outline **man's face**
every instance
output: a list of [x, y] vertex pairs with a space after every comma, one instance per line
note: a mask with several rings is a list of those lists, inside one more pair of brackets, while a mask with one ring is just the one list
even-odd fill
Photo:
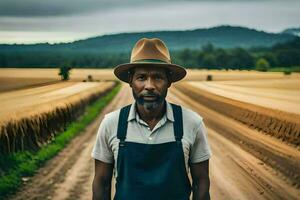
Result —
[[144, 108], [148, 110], [152, 110], [158, 107], [162, 103], [163, 103], [166, 97], [168, 88], [170, 85], [165, 69], [163, 69], [156, 67], [144, 67], [136, 67], [133, 74], [131, 78], [130, 87], [132, 87], [133, 95], [137, 103], [138, 104], [144, 106]]

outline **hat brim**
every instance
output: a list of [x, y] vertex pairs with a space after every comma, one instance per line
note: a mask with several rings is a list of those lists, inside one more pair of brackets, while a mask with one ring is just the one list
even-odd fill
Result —
[[167, 69], [171, 72], [170, 77], [171, 82], [176, 82], [182, 79], [186, 76], [186, 70], [182, 67], [178, 65], [174, 64], [162, 63], [151, 63], [147, 62], [143, 63], [144, 62], [141, 62], [137, 63], [129, 63], [121, 64], [114, 68], [114, 73], [117, 78], [125, 82], [129, 83], [129, 75], [128, 73], [130, 69], [138, 66], [153, 67], [155, 67]]

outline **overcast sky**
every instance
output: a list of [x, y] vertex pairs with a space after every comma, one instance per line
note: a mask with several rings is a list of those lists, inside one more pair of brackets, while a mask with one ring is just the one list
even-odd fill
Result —
[[300, 27], [300, 0], [202, 0], [91, 0], [0, 0], [0, 43], [8, 43], [65, 42], [106, 34], [125, 32], [150, 31], [161, 30], [183, 30], [199, 28], [205, 28], [223, 25], [244, 26], [270, 32], [279, 32], [287, 28], [296, 27]]

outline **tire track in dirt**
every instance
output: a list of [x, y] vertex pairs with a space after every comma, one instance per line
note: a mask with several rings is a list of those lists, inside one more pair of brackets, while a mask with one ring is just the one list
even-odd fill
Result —
[[296, 148], [277, 139], [261, 133], [254, 129], [250, 129], [248, 126], [228, 117], [210, 109], [200, 104], [186, 95], [176, 89], [172, 88], [172, 92], [173, 92], [178, 96], [183, 99], [185, 103], [186, 103], [195, 110], [200, 110], [203, 117], [206, 118], [206, 124], [224, 136], [228, 139], [239, 145], [240, 147], [254, 155], [282, 173], [283, 174], [288, 177], [291, 182], [299, 187], [300, 185], [299, 179], [300, 177], [299, 173], [300, 169], [300, 151]]
[[[94, 161], [91, 157], [91, 153], [95, 140], [96, 135], [100, 122], [95, 123], [95, 127], [91, 128], [91, 130], [94, 134], [86, 144], [87, 144], [84, 150], [72, 169], [68, 172], [67, 177], [76, 177], [76, 180], [73, 180], [74, 184], [70, 184], [71, 178], [69, 180], [67, 179], [58, 188], [55, 192], [55, 199], [59, 200], [68, 199], [66, 200], [81, 199], [92, 199], [92, 192], [91, 194], [92, 187], [92, 183], [94, 175]], [[110, 105], [110, 109], [104, 110], [105, 114], [130, 103], [133, 102], [129, 88], [128, 86], [123, 86], [121, 93], [121, 95], [116, 97], [115, 101]], [[69, 191], [67, 193], [64, 191]]]
[[[277, 176], [277, 172], [263, 162], [241, 148], [212, 129], [208, 128], [209, 140], [212, 145], [212, 150], [214, 154], [211, 160], [210, 173], [212, 186], [211, 192], [213, 199], [270, 199], [274, 200], [289, 199], [291, 200], [296, 199], [299, 194], [298, 190], [285, 182], [280, 176]], [[225, 193], [226, 195], [222, 194], [221, 192]]]

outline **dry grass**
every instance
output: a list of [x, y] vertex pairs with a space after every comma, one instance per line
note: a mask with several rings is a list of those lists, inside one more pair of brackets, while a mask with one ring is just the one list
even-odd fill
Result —
[[285, 75], [281, 72], [260, 72], [256, 71], [238, 70], [227, 70], [229, 71], [223, 70], [188, 70], [187, 77], [183, 80], [188, 81], [202, 81], [206, 80], [207, 76], [208, 75], [212, 75], [213, 82], [214, 81], [218, 81], [239, 80], [248, 80], [267, 79], [287, 79], [300, 78], [300, 73], [293, 73], [290, 75]]
[[[2, 68], [0, 71], [0, 92], [2, 92], [19, 89], [34, 87], [56, 83], [60, 81], [60, 76], [58, 76], [59, 69], [42, 69], [28, 68], [24, 69], [10, 68]], [[116, 80], [112, 70], [110, 69], [72, 69], [70, 73], [70, 81], [80, 82], [87, 81], [90, 74], [95, 82], [100, 81], [112, 81]]]
[[23, 89], [28, 88], [35, 87], [52, 84], [57, 83], [60, 81], [57, 77], [57, 79], [49, 78], [14, 78], [0, 77], [0, 92], [4, 92], [19, 89]]
[[291, 79], [287, 80], [281, 79], [266, 79], [268, 80], [244, 81], [237, 81], [205, 82], [198, 82], [194, 81], [188, 82], [188, 85], [192, 86], [211, 93], [224, 97], [248, 103], [265, 107], [282, 111], [290, 113], [300, 114], [300, 107], [298, 106], [300, 102], [300, 79]]
[[86, 106], [108, 92], [115, 84], [114, 82], [90, 83], [62, 82], [62, 83], [39, 87], [15, 91], [1, 93], [0, 96], [1, 109], [0, 116], [0, 153], [5, 153], [3, 154], [30, 149], [36, 149], [40, 147], [44, 144], [52, 140], [57, 132], [62, 131], [68, 123], [79, 117], [84, 111]]
[[34, 88], [30, 88], [21, 90], [0, 93], [0, 101], [2, 108], [0, 111], [0, 121], [9, 118], [11, 116], [14, 118], [24, 117], [30, 115], [46, 111], [60, 104], [65, 104], [80, 98], [85, 98], [93, 93], [100, 93], [104, 89], [111, 86], [114, 83], [110, 82], [96, 83], [60, 82], [60, 83], [44, 86]]
[[[279, 137], [294, 143], [299, 144], [299, 115], [300, 111], [299, 102], [300, 73], [293, 73], [287, 76], [280, 72], [262, 72], [241, 70], [231, 70], [227, 71], [223, 70], [188, 70], [187, 77], [177, 86], [184, 92], [206, 105], [216, 110], [277, 137]], [[75, 69], [71, 70], [71, 81], [59, 84], [47, 85], [48, 81], [55, 81], [59, 80], [58, 69], [0, 69], [0, 81], [1, 85], [0, 90], [7, 90], [39, 84], [46, 84], [47, 86], [26, 89], [26, 93], [11, 91], [11, 93], [5, 92], [5, 96], [0, 96], [1, 109], [0, 112], [0, 122], [10, 119], [22, 119], [20, 118], [32, 119], [40, 113], [47, 113], [52, 112], [52, 109], [62, 107], [69, 102], [71, 98], [78, 99], [84, 99], [84, 92], [88, 93], [87, 96], [98, 87], [88, 86], [76, 85], [76, 81], [82, 82], [90, 75], [97, 81], [116, 80], [112, 69]], [[206, 80], [207, 75], [212, 75], [212, 82], [206, 82], [198, 85], [184, 82], [191, 80], [193, 81]], [[79, 96], [75, 91], [82, 87], [82, 91]], [[67, 98], [63, 96], [71, 92]], [[56, 110], [56, 114], [63, 111]], [[63, 103], [64, 98], [69, 99]], [[80, 109], [74, 107], [67, 109]], [[66, 87], [70, 89], [62, 89]], [[62, 116], [61, 120], [65, 120]], [[90, 89], [84, 87], [91, 87]]]
[[[0, 78], [38, 78], [40, 79], [45, 78], [58, 80], [61, 78], [58, 76], [59, 70], [60, 69], [56, 68], [4, 68], [0, 68]], [[116, 80], [112, 69], [72, 69], [70, 72], [70, 76], [71, 80], [77, 80], [81, 81], [87, 78], [88, 75], [92, 75], [95, 80]]]
[[[260, 100], [255, 99], [255, 104], [252, 104], [253, 95], [257, 95], [255, 89], [248, 91], [249, 87], [244, 89], [249, 93], [245, 95], [245, 91], [243, 91], [245, 96], [244, 101], [240, 98], [240, 91], [231, 90], [228, 92], [228, 87], [225, 85], [219, 86], [218, 90], [212, 89], [209, 86], [216, 86], [216, 84], [204, 83], [196, 83], [183, 82], [175, 85], [175, 87], [187, 95], [196, 100], [200, 103], [214, 110], [248, 125], [270, 135], [297, 146], [300, 144], [300, 115], [295, 113], [280, 110], [263, 106], [261, 104], [266, 105], [262, 102], [270, 102], [272, 98], [267, 99], [267, 94], [261, 93]], [[285, 104], [294, 104], [293, 98], [289, 101], [285, 99], [280, 103]], [[297, 110], [299, 106], [298, 106], [293, 109]], [[296, 95], [298, 99], [300, 97]], [[274, 95], [278, 98], [278, 96]]]
[[[32, 85], [32, 83], [45, 83], [51, 81], [56, 81], [61, 79], [58, 75], [59, 69], [46, 69], [28, 68], [24, 69], [16, 68], [2, 68], [0, 71], [0, 83], [4, 83], [0, 87], [0, 91], [7, 90], [6, 87], [13, 89], [27, 85]], [[228, 80], [245, 80], [268, 79], [281, 79], [300, 78], [300, 73], [293, 73], [287, 76], [280, 72], [262, 72], [242, 70], [188, 70], [187, 77], [183, 80], [188, 81], [186, 80], [201, 81], [206, 80], [207, 75], [212, 75], [213, 79], [217, 81]], [[70, 73], [71, 81], [80, 81], [87, 80], [88, 75], [92, 76], [94, 80], [104, 81], [105, 80], [117, 80], [113, 73], [113, 69], [72, 69]], [[20, 86], [13, 85], [13, 81]]]
[[233, 81], [218, 81], [219, 84], [225, 85], [236, 86], [240, 86], [244, 88], [244, 89], [253, 88], [257, 88], [272, 89], [291, 90], [300, 90], [300, 77], [296, 77], [296, 76], [292, 78], [272, 79], [261, 79], [253, 80]]

